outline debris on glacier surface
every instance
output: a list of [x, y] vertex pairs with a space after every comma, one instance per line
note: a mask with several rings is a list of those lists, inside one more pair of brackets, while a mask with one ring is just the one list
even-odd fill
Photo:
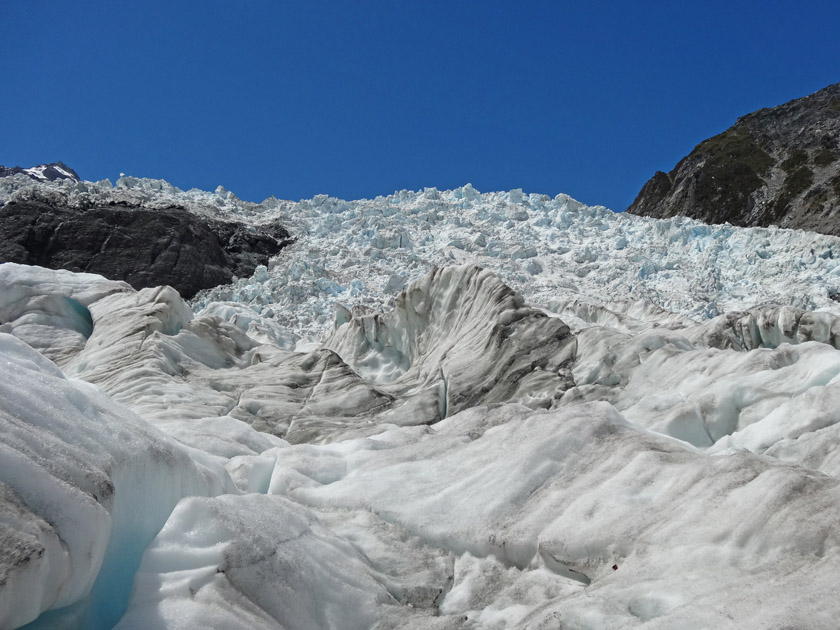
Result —
[[188, 305], [171, 287], [138, 289], [97, 276], [4, 263], [0, 272], [0, 626], [43, 628], [535, 628], [836, 627], [840, 570], [840, 373], [837, 238], [804, 232], [710, 226], [686, 219], [652, 220], [584, 206], [565, 196], [425, 190], [351, 202], [322, 197], [300, 202], [243, 203], [227, 190], [183, 192], [158, 180], [36, 183], [17, 175], [0, 179], [0, 200], [57, 194], [69, 205], [121, 199], [161, 208], [174, 202], [196, 214], [256, 222], [281, 220], [298, 240], [252, 276], [201, 294]]

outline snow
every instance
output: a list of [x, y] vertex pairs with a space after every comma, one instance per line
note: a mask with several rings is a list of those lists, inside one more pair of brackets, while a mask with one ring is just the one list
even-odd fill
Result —
[[74, 179], [75, 180], [74, 176], [66, 170], [61, 167], [57, 165], [53, 165], [53, 168], [63, 175], [68, 178]]
[[37, 180], [46, 182], [49, 179], [44, 175], [44, 171], [47, 165], [40, 165], [42, 166], [33, 167], [23, 170], [27, 173], [32, 177], [36, 178]]
[[250, 277], [206, 292], [188, 304], [169, 286], [138, 290], [98, 276], [4, 264], [0, 274], [0, 627], [118, 628], [536, 628], [835, 627], [838, 614], [840, 487], [840, 309], [831, 297], [838, 288], [840, 240], [803, 232], [704, 225], [685, 219], [655, 221], [520, 191], [481, 194], [469, 185], [450, 191], [425, 190], [351, 202], [323, 197], [297, 202], [245, 203], [226, 190], [184, 192], [160, 180], [42, 184], [17, 176], [0, 179], [0, 199], [54, 196], [71, 205], [121, 199], [163, 208], [174, 202], [205, 216], [283, 222], [299, 240]]

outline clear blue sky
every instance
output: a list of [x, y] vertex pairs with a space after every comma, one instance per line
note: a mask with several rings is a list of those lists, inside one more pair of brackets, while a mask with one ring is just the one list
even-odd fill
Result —
[[358, 1], [329, 2], [145, 0], [141, 2], [7, 1], [0, 15], [0, 54], [5, 69], [0, 107], [0, 164], [25, 166], [62, 159], [87, 179], [115, 178], [121, 173], [167, 179], [180, 188], [225, 186], [245, 199], [258, 201], [270, 195], [294, 200], [322, 193], [347, 198], [371, 197], [405, 188], [452, 188], [471, 181], [481, 191], [516, 189], [553, 195], [562, 191], [587, 203], [623, 210], [654, 171], [669, 169], [699, 142], [731, 125], [739, 115], [810, 93], [840, 80], [840, 2], [576, 2]]

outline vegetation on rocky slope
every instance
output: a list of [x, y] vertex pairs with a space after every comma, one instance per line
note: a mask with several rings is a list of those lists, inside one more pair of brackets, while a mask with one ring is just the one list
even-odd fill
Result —
[[702, 142], [669, 173], [657, 172], [645, 185], [628, 211], [634, 214], [664, 218], [679, 215], [689, 216], [710, 223], [730, 223], [743, 226], [761, 226], [776, 225], [840, 235], [840, 84], [835, 84], [809, 96], [772, 108], [762, 109], [741, 118], [728, 130]]

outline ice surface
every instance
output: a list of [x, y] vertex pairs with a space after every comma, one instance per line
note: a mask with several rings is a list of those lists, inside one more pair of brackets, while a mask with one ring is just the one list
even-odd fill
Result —
[[246, 202], [220, 187], [213, 192], [182, 191], [162, 180], [122, 177], [116, 182], [35, 182], [21, 174], [0, 179], [0, 202], [42, 196], [55, 197], [72, 206], [82, 207], [111, 201], [165, 208], [176, 204], [201, 215], [258, 223], [280, 220], [298, 240], [251, 278], [198, 295], [193, 304], [197, 311], [214, 301], [243, 303], [292, 335], [317, 340], [331, 328], [336, 300], [350, 308], [356, 305], [386, 308], [400, 289], [435, 266], [473, 262], [491, 270], [533, 305], [550, 309], [573, 300], [652, 305], [700, 320], [766, 303], [839, 312], [831, 296], [840, 293], [840, 240], [834, 237], [793, 230], [706, 225], [686, 218], [659, 220], [614, 213], [600, 206], [588, 207], [565, 195], [550, 196], [512, 191], [479, 194], [470, 184], [453, 190], [402, 191], [370, 200], [346, 201], [322, 195], [298, 202], [282, 201], [272, 197], [258, 204]]
[[191, 499], [181, 502], [156, 540], [146, 552], [130, 609], [117, 627], [121, 629], [160, 627], [189, 629], [198, 627], [251, 629], [256, 628], [341, 628], [363, 630], [373, 627], [385, 608], [399, 606], [352, 543], [321, 525], [313, 512], [284, 498], [252, 495], [237, 497], [227, 496], [214, 499]]
[[[296, 469], [309, 479], [320, 478], [312, 457], [300, 460], [288, 452], [278, 461], [271, 488], [318, 509], [368, 510], [471, 566], [470, 570], [456, 566], [452, 589], [440, 603], [441, 614], [463, 614], [475, 620], [501, 615], [494, 627], [556, 627], [561, 621], [573, 627], [634, 627], [658, 617], [658, 627], [795, 627], [807, 619], [809, 627], [829, 627], [829, 616], [813, 610], [813, 602], [830, 598], [838, 565], [835, 517], [838, 487], [835, 479], [741, 452], [724, 457], [707, 455], [678, 442], [638, 429], [605, 403], [589, 403], [552, 412], [532, 411], [519, 407], [475, 408], [444, 420], [427, 433], [405, 440], [383, 437], [378, 443], [344, 447], [345, 470], [340, 479], [295, 485], [285, 482]], [[499, 591], [530, 581], [546, 590], [538, 605], [523, 597], [499, 597]], [[485, 573], [508, 574], [488, 582]], [[336, 462], [323, 458], [324, 465], [335, 471]]]
[[524, 304], [522, 298], [487, 271], [475, 266], [453, 266], [441, 270], [435, 269], [418, 282], [413, 283], [397, 297], [395, 309], [386, 316], [348, 313], [337, 318], [336, 329], [322, 344], [343, 358], [362, 376], [374, 382], [391, 384], [385, 391], [403, 398], [407, 391], [437, 389], [439, 400], [436, 420], [478, 404], [514, 400], [525, 402], [531, 406], [551, 406], [572, 383], [565, 370], [574, 355], [574, 341], [564, 323]]
[[276, 449], [269, 495], [183, 501], [144, 557], [131, 606], [120, 627], [375, 627], [559, 627], [645, 627], [655, 619], [655, 627], [832, 627], [838, 562], [838, 481], [809, 470], [742, 452], [722, 456], [710, 455], [632, 425], [606, 403], [591, 403], [550, 413], [517, 406], [477, 407], [451, 417], [431, 428], [396, 428], [380, 436], [327, 446], [299, 445]]
[[[182, 447], [88, 384], [67, 379], [54, 364], [15, 337], [0, 333], [0, 483], [9, 502], [4, 504], [3, 539], [27, 541], [3, 546], [13, 554], [2, 557], [2, 571], [13, 590], [0, 589], [0, 627], [14, 627], [35, 618], [43, 610], [76, 604], [87, 598], [88, 612], [82, 615], [92, 627], [118, 620], [129, 593], [133, 573], [144, 550], [182, 496], [216, 494], [235, 489], [223, 466], [198, 466]], [[5, 507], [12, 506], [11, 519]]]
[[315, 339], [328, 330], [336, 299], [348, 307], [364, 305], [382, 308], [390, 304], [401, 283], [411, 281], [435, 266], [471, 261], [491, 270], [534, 305], [550, 308], [575, 299], [652, 304], [699, 320], [769, 302], [811, 309], [837, 307], [831, 297], [837, 289], [839, 268], [836, 256], [840, 240], [798, 231], [710, 226], [683, 218], [655, 221], [585, 206], [562, 194], [554, 198], [515, 191], [481, 194], [468, 186], [450, 191], [400, 192], [385, 198], [348, 202], [323, 196], [297, 203], [267, 200], [253, 210], [281, 220], [298, 236], [298, 242], [272, 261], [267, 277], [243, 279], [231, 287], [219, 287], [196, 299], [198, 309], [212, 300], [233, 300], [273, 314], [281, 324]]
[[0, 179], [0, 200], [55, 195], [74, 206], [119, 199], [162, 208], [175, 203], [201, 215], [284, 222], [299, 240], [251, 277], [205, 293], [188, 306], [172, 288], [136, 289], [95, 276], [0, 264], [0, 627], [17, 627], [39, 616], [32, 627], [212, 628], [653, 628], [836, 627], [840, 501], [840, 323], [837, 304], [840, 240], [801, 232], [704, 225], [684, 219], [657, 221], [586, 207], [567, 197], [432, 189], [352, 202], [323, 198], [248, 204], [226, 190], [184, 192], [159, 180], [41, 184], [19, 175]]
[[[488, 272], [471, 265], [440, 270], [411, 285], [391, 317], [350, 313], [322, 348], [304, 355], [286, 350], [288, 339], [261, 316], [244, 314], [244, 306], [217, 302], [196, 318], [172, 288], [134, 290], [117, 283], [95, 300], [85, 299], [89, 325], [79, 343], [66, 348], [62, 339], [44, 335], [39, 347], [50, 356], [61, 350], [66, 373], [97, 385], [118, 401], [192, 446], [228, 456], [253, 449], [246, 434], [229, 440], [236, 431], [215, 435], [225, 423], [213, 420], [221, 416], [241, 420], [260, 430], [295, 441], [327, 439], [344, 432], [370, 432], [382, 423], [425, 424], [481, 402], [519, 401], [533, 407], [549, 407], [572, 385], [570, 369], [575, 343], [563, 321], [524, 305], [521, 298]], [[61, 274], [27, 267], [12, 267], [28, 292], [50, 291]], [[37, 307], [53, 308], [30, 299], [27, 314], [46, 317]], [[10, 293], [20, 292], [17, 281], [9, 280]], [[8, 323], [13, 332], [19, 318]]]
[[0, 266], [0, 332], [13, 334], [58, 363], [62, 363], [74, 355], [83, 347], [93, 331], [93, 322], [88, 306], [106, 295], [133, 290], [123, 282], [109, 281], [97, 275], [46, 269], [8, 263]]

